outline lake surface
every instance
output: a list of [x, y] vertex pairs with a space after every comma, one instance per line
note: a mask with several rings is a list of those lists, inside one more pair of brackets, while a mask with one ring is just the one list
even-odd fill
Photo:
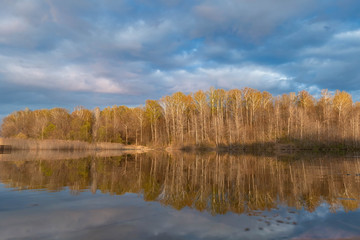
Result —
[[130, 154], [110, 153], [28, 152], [19, 152], [12, 154], [0, 154], [0, 239], [191, 239], [360, 239], [360, 158], [320, 156], [286, 157], [218, 154], [214, 153], [200, 154], [155, 152]]

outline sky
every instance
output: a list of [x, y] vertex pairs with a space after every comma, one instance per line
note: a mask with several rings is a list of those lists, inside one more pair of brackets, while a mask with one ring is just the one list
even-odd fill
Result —
[[315, 95], [322, 89], [349, 91], [355, 100], [360, 100], [360, 2], [356, 0], [223, 0], [219, 1], [211, 0], [101, 0], [0, 0], [0, 119], [12, 112], [26, 108], [35, 109], [61, 107], [71, 110], [80, 105], [89, 108], [117, 105], [137, 106], [145, 103], [145, 99], [159, 99], [163, 96], [179, 91], [187, 93], [208, 89], [212, 86], [227, 89], [249, 87], [269, 92], [275, 95], [306, 90]]

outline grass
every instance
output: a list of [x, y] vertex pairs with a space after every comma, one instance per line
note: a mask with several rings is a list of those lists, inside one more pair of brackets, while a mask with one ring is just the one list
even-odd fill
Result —
[[6, 145], [11, 146], [11, 150], [66, 150], [75, 151], [84, 150], [82, 151], [89, 150], [133, 150], [146, 149], [142, 146], [129, 145], [125, 145], [120, 143], [106, 143], [108, 142], [91, 143], [79, 141], [57, 140], [44, 140], [24, 139], [4, 138], [0, 138], [0, 145]]

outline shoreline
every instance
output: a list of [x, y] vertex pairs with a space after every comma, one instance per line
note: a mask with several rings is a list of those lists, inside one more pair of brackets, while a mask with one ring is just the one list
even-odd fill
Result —
[[80, 151], [93, 150], [91, 151], [106, 150], [141, 150], [145, 151], [150, 150], [147, 146], [133, 145], [125, 145], [120, 143], [100, 142], [91, 143], [87, 142], [68, 140], [44, 140], [26, 139], [4, 138], [0, 137], [0, 142], [1, 150], [6, 151], [29, 150], [53, 150]]
[[168, 152], [209, 152], [241, 154], [266, 155], [287, 156], [311, 153], [312, 154], [330, 154], [341, 155], [349, 153], [360, 153], [360, 148], [356, 148], [343, 145], [330, 144], [328, 145], [306, 145], [291, 143], [286, 144], [282, 143], [268, 143], [264, 144], [251, 144], [239, 145], [227, 146], [228, 145], [217, 146], [169, 146], [164, 149]]
[[267, 155], [286, 156], [300, 155], [304, 153], [321, 154], [335, 154], [360, 153], [360, 148], [347, 147], [346, 145], [325, 144], [321, 145], [307, 145], [305, 146], [300, 143], [261, 143], [227, 146], [229, 145], [213, 146], [197, 145], [171, 146], [154, 146], [130, 145], [125, 145], [120, 143], [100, 142], [91, 143], [74, 140], [45, 140], [27, 139], [5, 138], [0, 137], [0, 154], [5, 154], [20, 151], [40, 151], [44, 150], [49, 151], [60, 151], [83, 152], [88, 151], [92, 152], [111, 151], [133, 151], [137, 152], [158, 151], [164, 151], [170, 153], [175, 152], [202, 153], [211, 152], [237, 154]]

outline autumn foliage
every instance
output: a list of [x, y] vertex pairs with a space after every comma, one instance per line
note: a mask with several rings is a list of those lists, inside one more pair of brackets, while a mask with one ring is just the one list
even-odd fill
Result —
[[116, 142], [120, 143], [165, 146], [196, 146], [201, 147], [205, 146], [218, 147], [223, 146], [234, 148], [252, 145], [260, 145], [279, 143], [294, 143], [303, 146], [315, 145], [320, 146], [340, 146], [348, 148], [358, 148], [360, 141], [360, 106], [358, 102], [354, 103], [350, 94], [343, 91], [337, 91], [331, 95], [327, 90], [323, 90], [320, 97], [316, 98], [305, 91], [274, 96], [267, 92], [262, 92], [250, 88], [226, 90], [212, 88], [205, 92], [201, 90], [187, 95], [181, 92], [177, 92], [170, 96], [166, 96], [159, 100], [147, 100], [145, 106], [131, 108], [124, 106], [112, 106], [101, 110], [97, 108], [90, 110], [78, 106], [72, 113], [62, 108], [36, 110], [32, 111], [28, 109], [12, 113], [4, 119], [1, 128], [1, 133], [3, 137], [42, 139], [78, 140], [92, 142]]

